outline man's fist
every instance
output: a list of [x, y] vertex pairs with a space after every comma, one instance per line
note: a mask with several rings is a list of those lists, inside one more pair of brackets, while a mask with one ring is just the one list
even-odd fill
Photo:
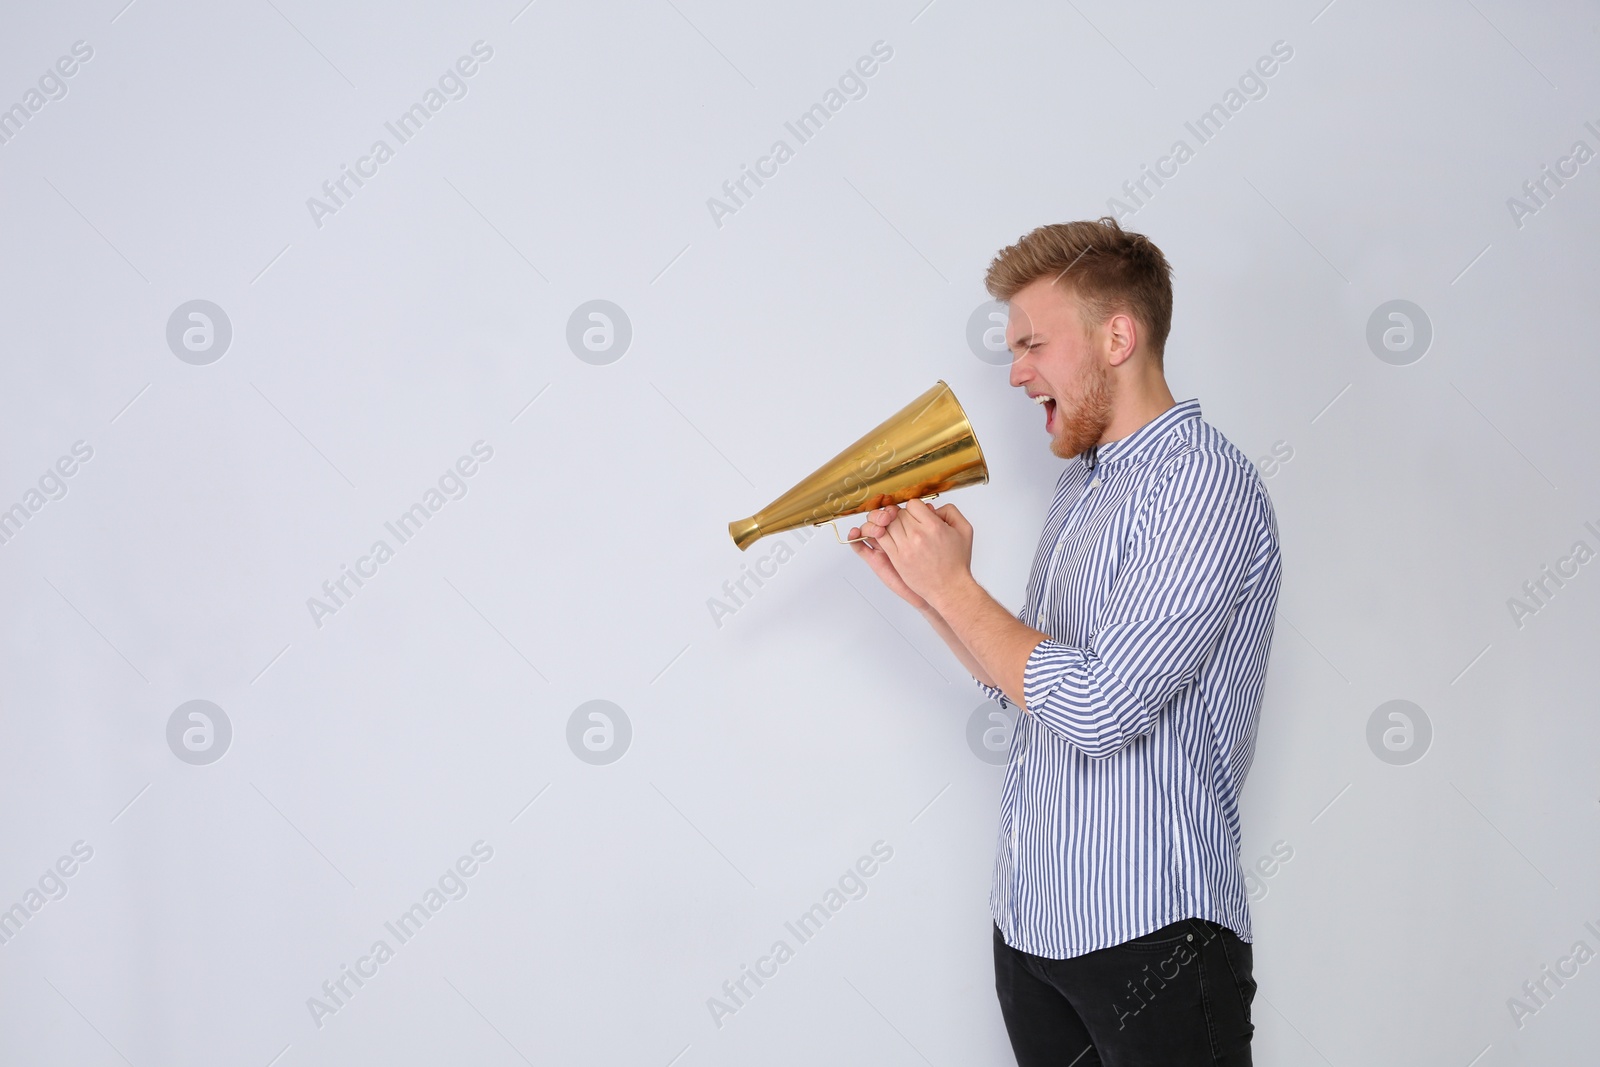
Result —
[[869, 563], [889, 588], [921, 610], [931, 606], [941, 593], [969, 575], [973, 528], [952, 503], [936, 509], [916, 498], [904, 506], [879, 509], [870, 513], [862, 527], [852, 529], [849, 535], [869, 537], [872, 547], [860, 544], [851, 547]]
[[927, 601], [908, 587], [896, 570], [888, 555], [876, 543], [899, 512], [898, 507], [892, 506], [875, 510], [869, 514], [861, 527], [852, 527], [846, 536], [852, 540], [861, 537], [867, 538], [867, 542], [851, 544], [852, 550], [868, 564], [886, 587], [919, 611], [932, 610]]

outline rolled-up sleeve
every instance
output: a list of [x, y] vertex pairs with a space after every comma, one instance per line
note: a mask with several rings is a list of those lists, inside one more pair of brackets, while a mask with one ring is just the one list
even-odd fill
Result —
[[983, 683], [974, 677], [974, 681], [978, 688], [989, 698], [997, 702], [1004, 708], [1011, 708], [1015, 706], [1000, 688]]
[[1270, 520], [1253, 471], [1218, 451], [1196, 451], [1175, 459], [1136, 519], [1127, 551], [1087, 649], [1048, 639], [1035, 646], [1024, 667], [1025, 710], [1044, 726], [1093, 759], [1109, 757], [1154, 727], [1163, 708], [1196, 677], [1214, 650], [1248, 580], [1252, 559]]

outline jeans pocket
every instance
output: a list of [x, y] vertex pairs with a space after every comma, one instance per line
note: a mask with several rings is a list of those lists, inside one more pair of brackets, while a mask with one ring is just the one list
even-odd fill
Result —
[[1222, 949], [1237, 990], [1245, 1017], [1249, 1019], [1257, 984], [1253, 976], [1253, 951], [1251, 945], [1242, 941], [1232, 931], [1222, 930], [1220, 936]]
[[1181, 920], [1127, 941], [1116, 947], [1123, 949], [1140, 950], [1170, 950], [1181, 942], [1193, 941], [1194, 928], [1188, 920]]

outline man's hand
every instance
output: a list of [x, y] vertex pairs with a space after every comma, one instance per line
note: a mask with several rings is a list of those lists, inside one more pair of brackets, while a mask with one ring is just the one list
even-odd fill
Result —
[[1024, 667], [1034, 647], [1049, 635], [1023, 624], [979, 586], [970, 571], [973, 528], [953, 504], [934, 509], [918, 498], [903, 507], [882, 508], [870, 513], [862, 527], [850, 529], [849, 538], [864, 536], [870, 540], [850, 547], [867, 562], [888, 588], [919, 610], [960, 661], [981, 683], [999, 688], [1019, 707], [1025, 708], [1023, 688]]
[[885, 586], [920, 612], [927, 613], [932, 611], [931, 606], [923, 597], [912, 591], [898, 572], [887, 553], [876, 543], [899, 509], [892, 507], [879, 509], [869, 514], [868, 519], [862, 527], [852, 527], [847, 534], [847, 538], [853, 540], [859, 537], [865, 537], [869, 540], [852, 544], [851, 549], [868, 564]]
[[973, 528], [952, 503], [936, 509], [915, 498], [903, 507], [880, 508], [870, 514], [858, 533], [872, 540], [872, 550], [860, 545], [852, 546], [892, 590], [920, 610], [933, 605], [963, 581], [971, 581], [970, 569]]

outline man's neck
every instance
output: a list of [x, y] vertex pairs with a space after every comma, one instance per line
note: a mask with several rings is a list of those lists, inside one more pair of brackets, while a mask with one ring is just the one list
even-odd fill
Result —
[[1113, 407], [1112, 418], [1098, 444], [1103, 445], [1118, 441], [1132, 434], [1174, 406], [1176, 402], [1163, 376], [1158, 372], [1151, 376], [1134, 380], [1120, 389]]

